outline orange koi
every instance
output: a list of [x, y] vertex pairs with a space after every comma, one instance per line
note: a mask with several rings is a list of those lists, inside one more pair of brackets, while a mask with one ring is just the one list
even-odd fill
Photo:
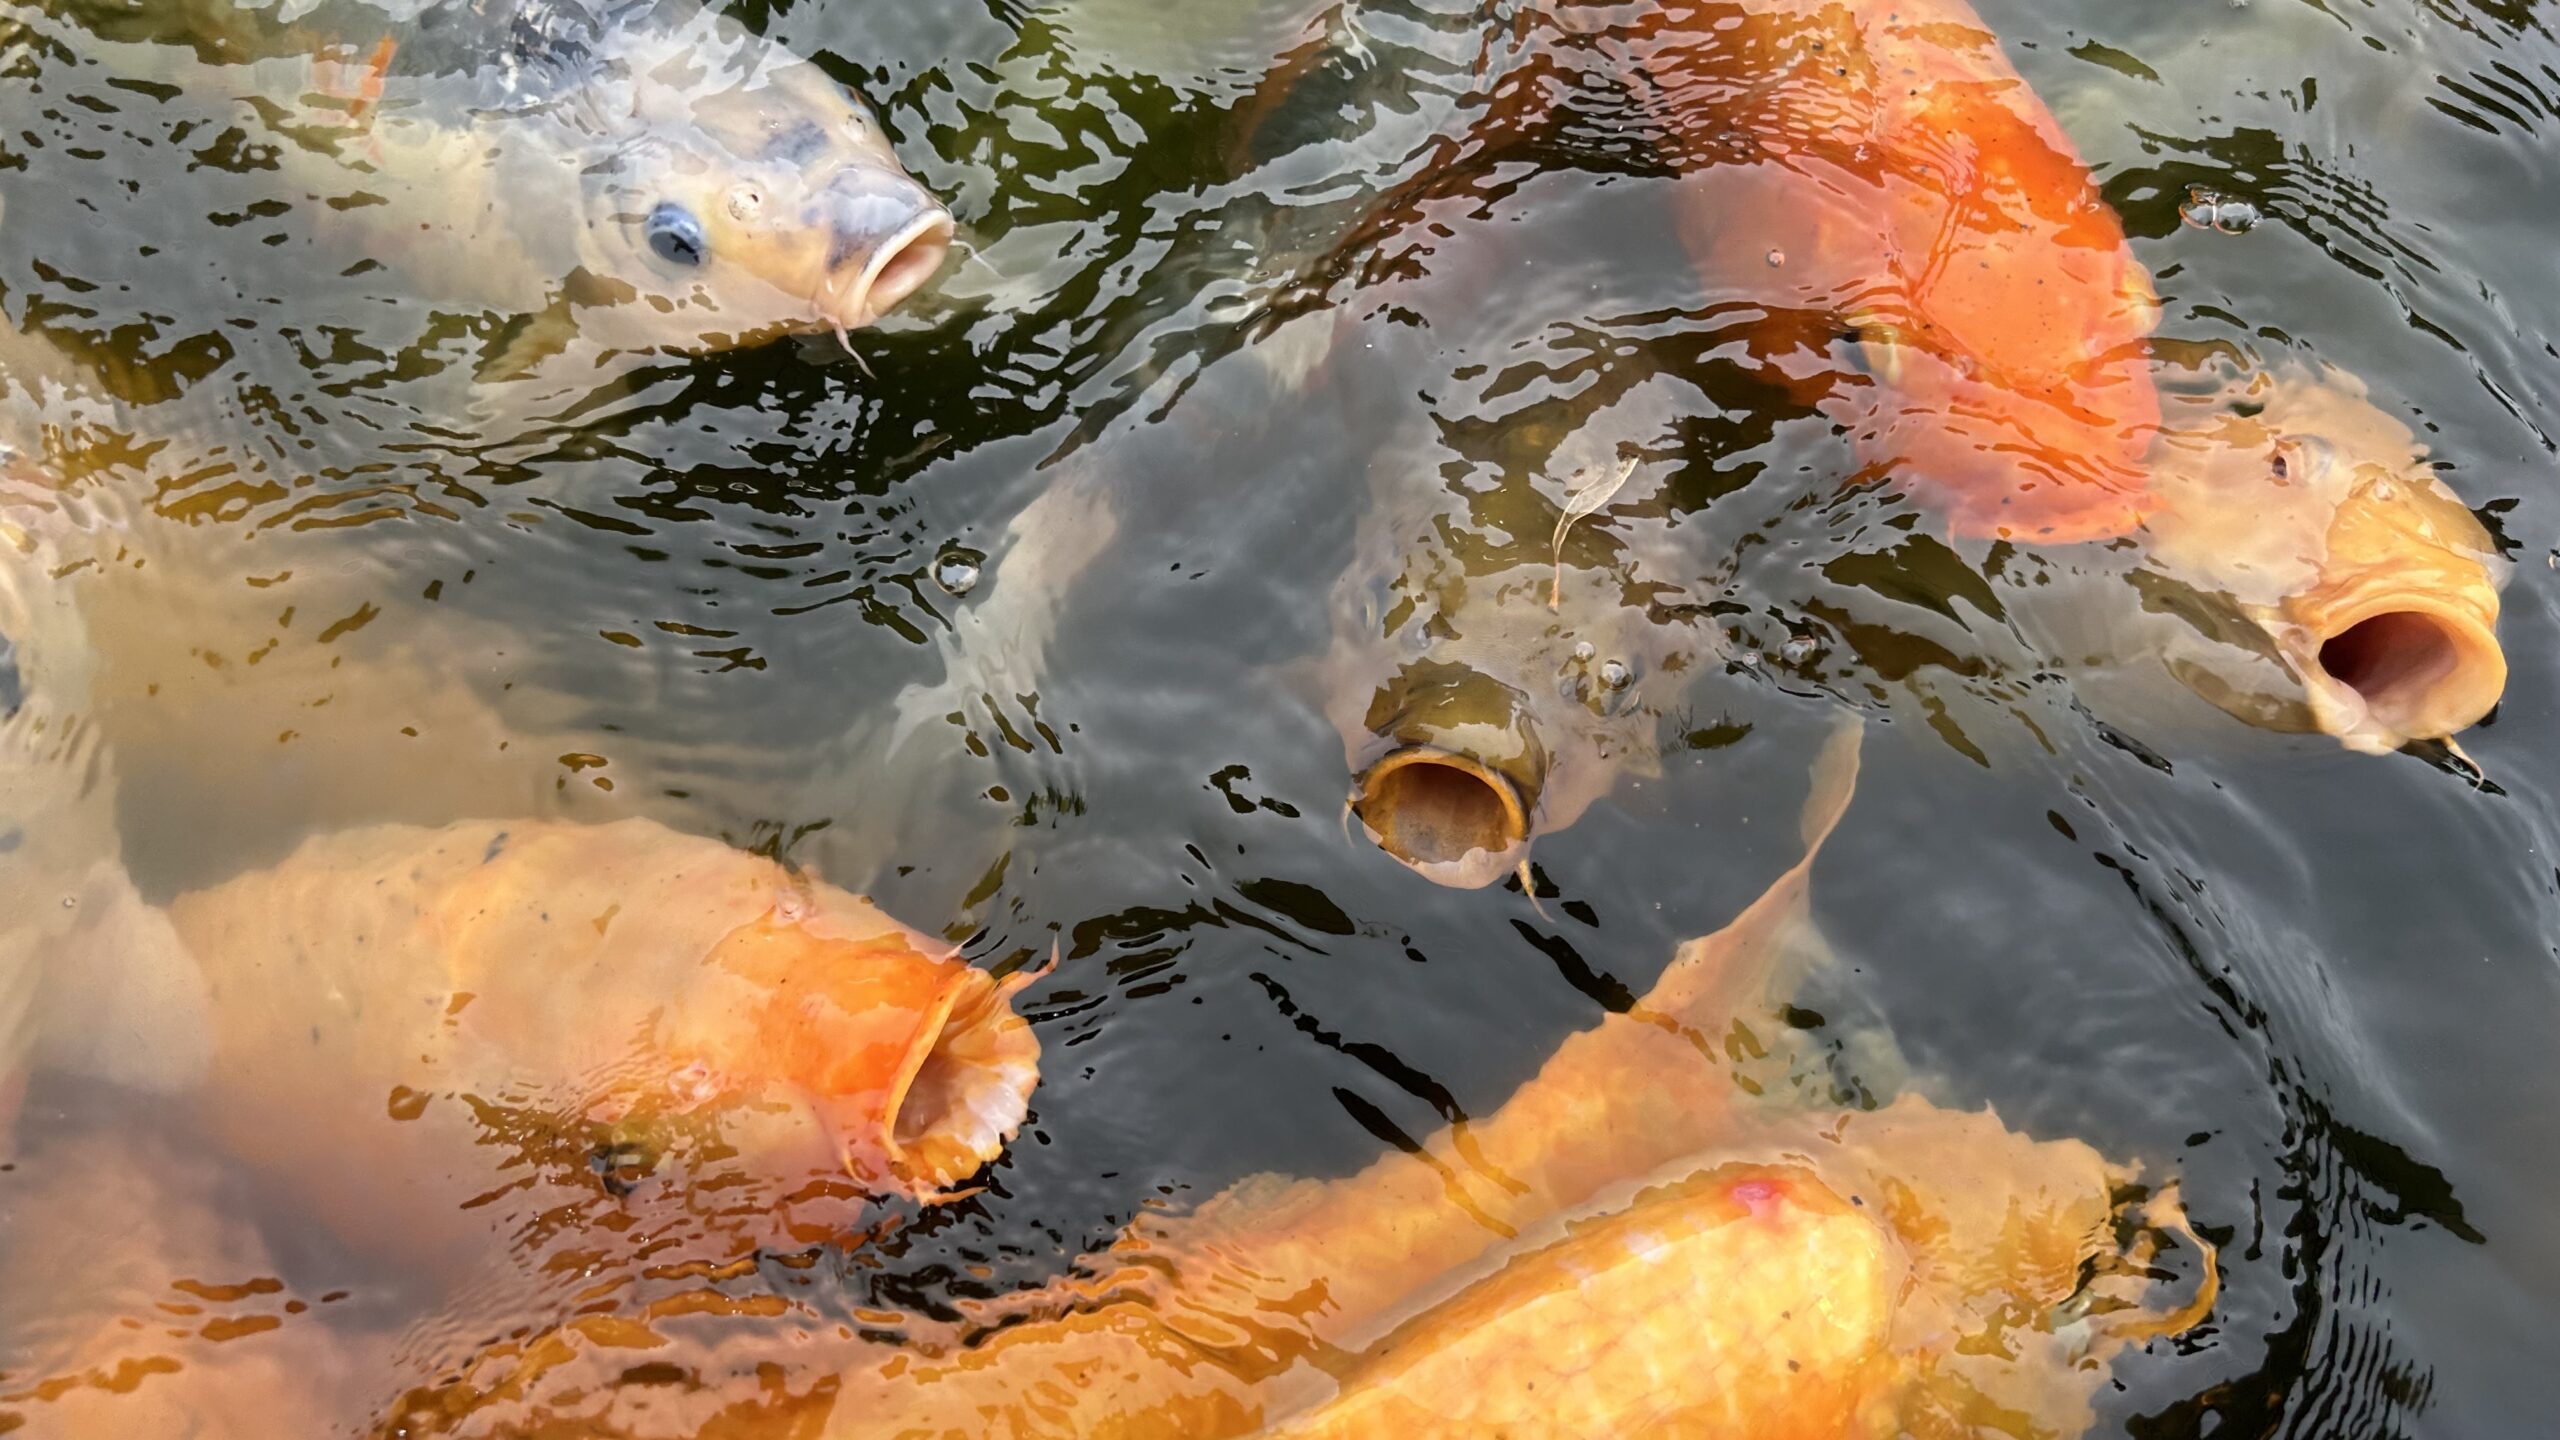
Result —
[[368, 55], [358, 61], [354, 47], [336, 44], [323, 47], [313, 58], [313, 77], [316, 94], [343, 105], [349, 124], [361, 124], [383, 96], [391, 62], [398, 45], [396, 37], [386, 35], [378, 40]]
[[1955, 533], [2057, 543], [2127, 534], [2148, 509], [2143, 463], [2159, 413], [2144, 343], [2159, 313], [2150, 279], [2070, 142], [1963, 0], [1755, 1], [1663, 7], [1632, 32], [1585, 32], [1618, 55], [1690, 178], [1679, 200], [1682, 237], [1712, 277], [1758, 276], [1751, 289], [1771, 304], [1841, 316], [1866, 357], [1867, 384], [1828, 380], [1819, 402], [1852, 432], [1871, 465], [1887, 466], [1945, 511]]
[[[941, 1200], [996, 1154], [1021, 1123], [1036, 1076], [1037, 1039], [1009, 1005], [1031, 976], [997, 980], [853, 896], [726, 845], [632, 819], [605, 825], [467, 823], [434, 830], [392, 825], [315, 838], [280, 865], [174, 901], [169, 919], [204, 976], [214, 1059], [202, 1099], [206, 1129], [367, 1255], [407, 1254], [446, 1276], [513, 1248], [535, 1264], [576, 1247], [627, 1245], [663, 1260], [669, 1247], [721, 1261], [763, 1246], [809, 1246], [842, 1234], [868, 1192]], [[624, 1230], [661, 1199], [688, 1213]]]
[[[737, 1298], [664, 1296], [636, 1314], [594, 1315], [494, 1346], [448, 1381], [411, 1392], [376, 1433], [538, 1434], [571, 1419], [589, 1436], [680, 1435], [713, 1424], [742, 1437], [839, 1433], [899, 1437], [1349, 1437], [1421, 1434], [1833, 1437], [1956, 1432], [1979, 1413], [2018, 1418], [2033, 1434], [2079, 1434], [2114, 1350], [2197, 1321], [2213, 1302], [2212, 1260], [2162, 1195], [2131, 1246], [2118, 1245], [2116, 1192], [2130, 1180], [2077, 1141], [2031, 1142], [1996, 1121], [1906, 1099], [1874, 1114], [1763, 1109], [1745, 1091], [1774, 1034], [1759, 1017], [1818, 947], [1804, 909], [1809, 863], [1845, 805], [1857, 758], [1852, 736], [1827, 751], [1806, 820], [1807, 857], [1723, 931], [1687, 946], [1639, 1006], [1575, 1037], [1498, 1112], [1337, 1181], [1250, 1180], [1188, 1216], [1146, 1216], [1080, 1277], [975, 1310], [962, 1328], [873, 1316], [900, 1339], [856, 1338], [811, 1314], [742, 1316]], [[2172, 1310], [2149, 1304], [2171, 1236], [2197, 1250], [2195, 1296]], [[660, 1381], [625, 1381], [642, 1354]]]
[[[1646, 120], [1656, 157], [1676, 172], [1675, 222], [1708, 290], [1766, 312], [1754, 353], [1766, 379], [1849, 428], [1871, 473], [1890, 473], [1943, 512], [1956, 534], [2059, 543], [2129, 534], [2151, 508], [2144, 462], [2160, 419], [2145, 343], [2159, 312], [2151, 281], [2073, 146], [1964, 0], [1679, 0], [1637, 7], [1548, 0], [1524, 8], [1515, 54], [1465, 133], [1443, 139], [1416, 169], [1421, 193], [1390, 196], [1347, 242], [1354, 247], [1405, 228], [1429, 194], [1549, 125], [1562, 96], [1586, 105], [1614, 85]], [[1852, 367], [1830, 352], [1845, 330], [1862, 358]]]

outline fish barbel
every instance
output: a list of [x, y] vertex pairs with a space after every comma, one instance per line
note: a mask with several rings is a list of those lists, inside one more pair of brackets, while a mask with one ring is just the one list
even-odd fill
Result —
[[942, 264], [954, 226], [948, 210], [903, 170], [871, 109], [815, 64], [688, 0], [447, 0], [414, 8], [330, 2], [287, 22], [265, 8], [219, 6], [184, 18], [177, 34], [136, 41], [132, 14], [62, 3], [58, 15], [18, 21], [51, 48], [117, 77], [178, 85], [196, 99], [228, 98], [273, 145], [284, 198], [318, 200], [305, 238], [333, 257], [349, 251], [399, 274], [409, 292], [442, 310], [477, 308], [536, 321], [514, 340], [520, 362], [558, 348], [572, 334], [623, 349], [718, 350], [796, 332], [839, 333], [868, 325], [922, 287]]

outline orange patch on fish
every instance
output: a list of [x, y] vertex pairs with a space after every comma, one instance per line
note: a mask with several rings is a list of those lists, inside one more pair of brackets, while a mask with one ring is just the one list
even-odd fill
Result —
[[[2159, 418], [2143, 344], [2159, 308], [2148, 277], [2070, 142], [1962, 0], [1864, 0], [1825, 4], [1749, 3], [1649, 7], [1635, 22], [1595, 24], [1584, 39], [1608, 47], [1687, 174], [1679, 202], [1682, 236], [1717, 286], [1747, 275], [1752, 293], [1846, 317], [1864, 359], [1864, 384], [1832, 375], [1817, 399], [1870, 457], [1946, 513], [1954, 532], [2055, 544], [2129, 533], [2148, 508], [2143, 459]], [[1568, 27], [1580, 7], [1557, 6]]]

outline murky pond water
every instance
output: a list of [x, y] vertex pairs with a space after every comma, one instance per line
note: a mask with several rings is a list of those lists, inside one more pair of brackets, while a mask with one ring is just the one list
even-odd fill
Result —
[[[1914, 1092], [2172, 1178], [2222, 1277], [2205, 1323], [2116, 1355], [2091, 1434], [2531, 1436], [2560, 1408], [2560, 1160], [2560, 759], [2554, 758], [2560, 367], [2560, 37], [2532, 3], [1980, 3], [1981, 16], [2087, 161], [2159, 290], [2159, 353], [2341, 366], [2416, 435], [2512, 564], [2497, 630], [2514, 668], [2496, 712], [2460, 738], [2376, 755], [2234, 718], [2178, 680], [2105, 550], [1952, 537], [1778, 372], [1762, 295], [1803, 253], [1702, 283], [1643, 114], [1566, 84], [1551, 122], [1497, 153], [1458, 148], [1539, 7], [1454, 0], [803, 4], [737, 13], [871, 101], [902, 165], [958, 219], [955, 254], [928, 289], [872, 326], [682, 355], [545, 332], [540, 316], [452, 298], [508, 226], [577, 225], [568, 195], [428, 169], [398, 189], [283, 164], [290, 120], [211, 83], [246, 57], [171, 42], [210, 22], [179, 7], [0, 9], [0, 312], [104, 381], [104, 395], [40, 384], [57, 360], [10, 337], [19, 475], [0, 529], [20, 549], [0, 678], [14, 750], [0, 793], [0, 963], [42, 973], [120, 864], [139, 913], [279, 864], [308, 838], [389, 822], [646, 820], [787, 860], [1011, 975], [1043, 1052], [1029, 1123], [961, 1198], [857, 1205], [856, 1233], [718, 1277], [731, 1304], [786, 1293], [815, 1330], [876, 1331], [1046, 1285], [1150, 1208], [1191, 1204], [1251, 1175], [1338, 1176], [1500, 1106], [1566, 1039], [1648, 991], [1682, 942], [1720, 929], [1796, 864], [1809, 774], [1845, 716], [1867, 722], [1857, 795], [1814, 870], [1813, 914], [1833, 955], [1788, 995], [1790, 1041], [1842, 1106]], [[34, 1073], [0, 1173], [1, 1312], [0, 1429], [59, 1434], [68, 1390], [147, 1394], [152, 1375], [58, 1370], [53, 1317], [114, 1275], [178, 1356], [206, 1342], [159, 1289], [104, 1262], [142, 1226], [223, 1235], [184, 1304], [278, 1296], [264, 1325], [393, 1336], [327, 1379], [383, 1412], [539, 1310], [436, 1320], [408, 1276], [331, 1239], [197, 1132], [181, 1046], [137, 1021]], [[1423, 683], [1345, 652], [1464, 594], [1472, 670], [1566, 666], [1563, 708], [1528, 706], [1555, 758], [1524, 784], [1555, 823], [1479, 888], [1436, 885], [1384, 855], [1345, 806], [1377, 694]], [[167, 1193], [78, 1179], [103, 1136], [132, 1141]], [[34, 1028], [22, 985], [0, 991], [0, 1045]], [[1618, 483], [1559, 539], [1570, 486]]]

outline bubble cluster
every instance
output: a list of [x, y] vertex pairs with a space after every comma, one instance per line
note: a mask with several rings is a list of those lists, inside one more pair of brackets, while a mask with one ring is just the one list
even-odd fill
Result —
[[2180, 211], [2182, 221], [2191, 228], [2212, 230], [2228, 234], [2243, 234], [2254, 228], [2263, 217], [2257, 207], [2247, 200], [2228, 197], [2202, 186], [2193, 186]]

